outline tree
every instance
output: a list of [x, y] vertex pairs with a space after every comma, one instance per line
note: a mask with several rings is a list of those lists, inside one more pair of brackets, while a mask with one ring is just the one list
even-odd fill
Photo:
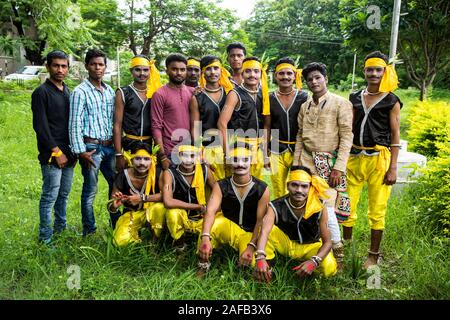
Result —
[[54, 0], [50, 1], [42, 0], [13, 0], [0, 2], [0, 21], [2, 25], [11, 24], [9, 28], [2, 28], [0, 31], [3, 38], [6, 39], [6, 35], [13, 34], [18, 38], [25, 51], [25, 58], [33, 64], [42, 64], [44, 55], [46, 51], [57, 48], [73, 54], [79, 44], [90, 45], [96, 43], [91, 35], [91, 30], [95, 25], [95, 23], [90, 23], [82, 19], [77, 5], [68, 0]]
[[[398, 46], [399, 56], [403, 60], [408, 78], [420, 91], [420, 100], [425, 100], [429, 89], [432, 85], [439, 72], [445, 73], [450, 63], [450, 22], [449, 18], [450, 2], [446, 0], [403, 0], [401, 10], [403, 14], [400, 20]], [[341, 26], [348, 44], [363, 54], [373, 50], [381, 50], [387, 53], [389, 48], [393, 1], [386, 0], [341, 0], [340, 10], [345, 16], [341, 21]], [[366, 11], [369, 4], [378, 6], [381, 11], [381, 29], [369, 29], [366, 25], [367, 18], [371, 15]]]

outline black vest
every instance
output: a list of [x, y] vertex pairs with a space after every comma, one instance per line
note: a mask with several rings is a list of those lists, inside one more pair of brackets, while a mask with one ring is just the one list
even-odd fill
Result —
[[[304, 91], [298, 89], [290, 107], [286, 109], [282, 106], [275, 92], [270, 94], [270, 107], [271, 125], [271, 129], [279, 129], [279, 134], [278, 139], [284, 141], [296, 142], [296, 136], [299, 128], [298, 125], [298, 115], [301, 105], [307, 100], [308, 94]], [[275, 153], [282, 153], [287, 150], [294, 152], [295, 148], [295, 144], [287, 144], [276, 141], [271, 141], [271, 150]], [[272, 133], [272, 137], [275, 138], [275, 137]], [[275, 148], [278, 144], [278, 149]]]
[[225, 217], [229, 219], [237, 224], [246, 231], [252, 232], [256, 224], [258, 202], [264, 193], [267, 187], [266, 183], [252, 176], [252, 186], [245, 197], [245, 194], [243, 201], [241, 201], [231, 181], [231, 177], [228, 177], [219, 181], [218, 182], [223, 196], [222, 200], [221, 209]]
[[353, 143], [358, 146], [371, 147], [375, 146], [376, 144], [388, 147], [391, 143], [391, 136], [390, 119], [389, 115], [396, 102], [400, 103], [401, 108], [403, 105], [399, 98], [393, 93], [381, 94], [379, 96], [386, 95], [380, 101], [367, 111], [364, 107], [363, 102], [363, 90], [358, 91], [358, 92], [350, 94], [349, 99], [353, 105], [354, 114], [353, 127], [353, 132], [354, 136]]
[[[182, 174], [178, 171], [177, 167], [170, 167], [169, 172], [172, 176], [172, 182], [173, 198], [184, 202], [188, 203], [199, 204], [196, 196], [196, 192], [195, 188], [191, 187]], [[188, 218], [200, 218], [200, 214], [198, 211], [194, 211], [188, 210]], [[206, 186], [207, 177], [208, 173], [208, 169], [206, 165], [202, 164], [202, 168], [204, 177], [205, 188]]]
[[[262, 94], [260, 89], [258, 93], [255, 101], [252, 97], [242, 86], [238, 86], [233, 89], [237, 94], [240, 101], [240, 105], [234, 110], [231, 118], [228, 124], [228, 129], [239, 130], [234, 132], [241, 137], [251, 137], [249, 138], [262, 137], [263, 135], [263, 131], [262, 100]], [[247, 133], [246, 135], [242, 134], [249, 129], [254, 129], [252, 134]]]
[[320, 241], [320, 221], [321, 213], [319, 212], [315, 213], [307, 219], [302, 218], [298, 219], [295, 215], [292, 209], [288, 203], [289, 194], [284, 196], [272, 201], [269, 204], [274, 211], [276, 216], [275, 223], [292, 241], [296, 241], [300, 243], [314, 243]]
[[[123, 133], [139, 136], [151, 136], [151, 120], [150, 115], [151, 99], [148, 99], [145, 105], [133, 88], [129, 86], [119, 88], [123, 94], [124, 102], [124, 109], [122, 127]], [[132, 146], [130, 145], [134, 140], [123, 137], [123, 146], [124, 150], [129, 150]]]
[[226, 101], [226, 97], [225, 90], [221, 88], [222, 92], [222, 96], [218, 104], [210, 98], [206, 92], [201, 92], [195, 96], [197, 100], [200, 115], [200, 119], [202, 123], [202, 135], [205, 140], [202, 141], [203, 146], [206, 146], [213, 142], [213, 138], [210, 136], [206, 136], [205, 132], [210, 129], [217, 129], [217, 123], [221, 112]]

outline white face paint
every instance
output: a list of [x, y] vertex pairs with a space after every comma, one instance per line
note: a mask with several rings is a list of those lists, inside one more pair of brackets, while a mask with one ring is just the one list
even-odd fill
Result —
[[233, 173], [236, 175], [247, 175], [250, 171], [252, 158], [250, 157], [252, 156], [246, 157], [238, 156], [240, 157], [231, 157], [230, 159], [230, 163], [232, 167]]
[[132, 159], [132, 164], [134, 169], [141, 174], [146, 174], [149, 169], [151, 162], [151, 158], [149, 157], [141, 156], [137, 156]]
[[196, 161], [197, 161], [198, 155], [196, 152], [187, 151], [185, 152], [180, 152], [179, 155], [181, 163], [181, 166], [188, 171], [192, 171], [194, 169]]

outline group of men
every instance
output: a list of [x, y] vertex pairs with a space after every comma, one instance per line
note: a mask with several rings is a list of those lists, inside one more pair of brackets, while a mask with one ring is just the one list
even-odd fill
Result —
[[[291, 58], [278, 59], [274, 68], [275, 92], [269, 92], [266, 68], [257, 57], [246, 57], [246, 48], [240, 43], [233, 43], [226, 47], [231, 74], [217, 56], [207, 55], [199, 59], [171, 53], [164, 61], [169, 82], [162, 86], [156, 63], [143, 56], [135, 56], [129, 63], [134, 82], [115, 91], [101, 80], [107, 65], [106, 54], [94, 49], [88, 50], [85, 60], [88, 77], [70, 93], [63, 81], [69, 70], [69, 59], [62, 51], [51, 51], [46, 58], [50, 77], [32, 95], [33, 125], [36, 132], [43, 180], [40, 208], [39, 241], [50, 243], [54, 232], [60, 232], [66, 228], [66, 208], [76, 162], [80, 162], [84, 179], [81, 197], [83, 236], [97, 232], [93, 204], [97, 191], [99, 169], [108, 183], [110, 199], [107, 206], [116, 245], [122, 246], [141, 241], [140, 231], [147, 226], [156, 240], [167, 229], [178, 252], [186, 249], [186, 233], [198, 236], [199, 276], [209, 271], [212, 250], [227, 244], [239, 252], [239, 265], [253, 266], [256, 279], [270, 282], [274, 257], [279, 254], [303, 261], [294, 271], [300, 276], [311, 275], [316, 268], [326, 276], [334, 275], [343, 265], [344, 249], [339, 223], [343, 225], [343, 238], [350, 241], [356, 220], [356, 209], [363, 185], [368, 183], [371, 242], [365, 268], [377, 264], [390, 188], [395, 183], [399, 140], [399, 118], [401, 102], [392, 92], [397, 88], [397, 77], [386, 56], [377, 50], [365, 58], [364, 74], [367, 82], [366, 88], [350, 95], [350, 101], [328, 91], [327, 66], [314, 62], [299, 70]], [[263, 168], [270, 173], [272, 192], [263, 180]], [[312, 94], [302, 90], [302, 76]], [[52, 209], [56, 213], [52, 229]]]

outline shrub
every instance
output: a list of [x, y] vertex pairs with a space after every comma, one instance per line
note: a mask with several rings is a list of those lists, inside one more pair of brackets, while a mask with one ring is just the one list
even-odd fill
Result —
[[443, 143], [450, 140], [450, 104], [444, 101], [439, 101], [433, 102], [425, 101], [423, 102], [418, 102], [413, 106], [408, 119], [409, 123], [408, 138], [411, 150], [425, 155], [429, 157], [436, 157], [439, 149], [438, 144]]

